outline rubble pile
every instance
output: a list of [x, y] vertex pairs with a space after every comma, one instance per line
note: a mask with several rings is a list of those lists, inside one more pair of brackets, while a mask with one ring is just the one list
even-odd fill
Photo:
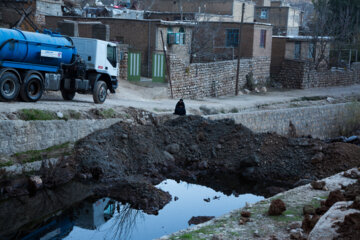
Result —
[[347, 186], [340, 190], [336, 190], [331, 192], [326, 200], [321, 202], [321, 206], [315, 209], [309, 209], [304, 207], [304, 219], [302, 223], [302, 228], [305, 233], [309, 233], [308, 238], [309, 240], [314, 239], [360, 239], [360, 172], [353, 170], [353, 171], [344, 173], [344, 176], [354, 179], [359, 179], [356, 183]]

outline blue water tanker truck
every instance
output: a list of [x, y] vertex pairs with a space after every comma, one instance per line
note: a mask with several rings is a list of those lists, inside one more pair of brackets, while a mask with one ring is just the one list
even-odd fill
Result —
[[116, 48], [116, 44], [100, 40], [65, 36], [45, 30], [44, 33], [27, 32], [16, 29], [10, 29], [0, 28], [0, 100], [5, 101], [12, 101], [18, 97], [22, 100], [28, 102], [34, 102], [40, 99], [44, 91], [60, 91], [64, 100], [73, 100], [75, 93], [86, 94], [92, 94], [95, 103], [103, 103], [106, 99], [108, 90], [114, 94], [117, 87], [117, 80], [118, 68]]

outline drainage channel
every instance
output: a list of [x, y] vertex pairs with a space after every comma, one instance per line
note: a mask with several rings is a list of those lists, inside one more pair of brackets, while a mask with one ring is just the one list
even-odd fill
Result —
[[105, 198], [97, 199], [89, 198], [66, 209], [63, 209], [53, 216], [46, 218], [42, 223], [32, 224], [26, 224], [32, 228], [27, 229], [23, 229], [19, 239], [31, 240], [34, 239], [65, 239], [72, 240], [89, 239], [93, 240], [108, 239], [140, 240], [155, 239], [191, 226], [190, 218], [199, 216], [214, 217], [218, 217], [234, 209], [241, 208], [247, 203], [254, 203], [265, 198], [251, 194], [233, 195], [228, 196], [220, 192], [215, 191], [210, 188], [194, 184], [190, 184], [182, 181], [178, 182], [168, 179], [155, 186], [164, 191], [169, 192], [172, 196], [172, 201], [165, 206], [157, 215], [151, 215], [147, 214], [142, 211], [132, 209], [129, 205], [120, 203], [109, 198]]

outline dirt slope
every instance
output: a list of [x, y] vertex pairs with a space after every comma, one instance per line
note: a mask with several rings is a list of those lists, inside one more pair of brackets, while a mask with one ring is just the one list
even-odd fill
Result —
[[77, 143], [75, 160], [79, 163], [79, 171], [85, 173], [90, 172], [100, 180], [112, 180], [117, 181], [122, 179], [157, 183], [166, 178], [201, 183], [226, 193], [258, 192], [268, 195], [280, 190], [290, 188], [295, 185], [326, 177], [360, 164], [360, 147], [354, 145], [342, 143], [334, 143], [328, 144], [316, 139], [308, 138], [288, 138], [270, 133], [260, 134], [254, 133], [245, 127], [237, 124], [230, 120], [213, 121], [194, 116], [174, 118], [161, 125], [155, 121], [153, 125], [135, 125], [124, 123], [117, 124], [108, 129], [94, 133]]

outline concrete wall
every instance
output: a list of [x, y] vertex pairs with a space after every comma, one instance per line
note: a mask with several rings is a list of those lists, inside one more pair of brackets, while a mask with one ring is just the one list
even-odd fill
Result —
[[304, 136], [311, 135], [316, 138], [323, 138], [336, 137], [344, 134], [348, 134], [357, 127], [359, 126], [360, 112], [360, 103], [343, 103], [341, 104], [325, 105], [319, 106], [271, 110], [251, 112], [246, 112], [234, 114], [223, 114], [208, 116], [209, 119], [215, 120], [227, 118], [234, 119], [235, 123], [240, 123], [256, 132], [275, 132], [281, 135], [287, 135], [289, 132], [289, 128], [290, 120], [295, 127], [297, 135], [300, 136]]
[[105, 119], [103, 120], [70, 120], [66, 121], [62, 120], [42, 121], [4, 120], [0, 121], [0, 154], [12, 154], [23, 151], [44, 149], [49, 147], [67, 142], [74, 142], [90, 134], [94, 131], [107, 128], [121, 120], [119, 119]]
[[303, 89], [307, 88], [322, 87], [349, 85], [360, 83], [360, 63], [353, 63], [350, 69], [341, 69], [329, 70], [325, 69], [319, 70], [312, 69], [313, 65], [311, 62], [298, 60], [284, 60], [283, 63], [282, 68], [279, 74], [276, 78], [284, 87], [289, 88], [298, 88]]
[[255, 3], [251, 2], [247, 2], [239, 0], [234, 0], [233, 6], [233, 10], [232, 14], [234, 19], [234, 21], [240, 22], [241, 21], [242, 11], [242, 5], [245, 4], [244, 15], [244, 22], [254, 22], [254, 15]]
[[[174, 98], [189, 98], [193, 99], [207, 97], [215, 97], [225, 95], [235, 95], [237, 60], [225, 61], [206, 63], [195, 63], [188, 65], [173, 55], [169, 56], [170, 68], [170, 73]], [[241, 59], [239, 78], [239, 87], [243, 88], [246, 82], [246, 75], [252, 72], [254, 80], [260, 84], [264, 84], [269, 77], [270, 63], [270, 57], [256, 57], [258, 58]]]
[[36, 0], [36, 10], [35, 19], [38, 24], [43, 27], [44, 25], [45, 27], [45, 15], [51, 15], [58, 16], [62, 16], [62, 10], [61, 6], [64, 5], [63, 0]]
[[[272, 28], [270, 27], [264, 27], [264, 25], [260, 25], [256, 24], [254, 26], [253, 48], [253, 50], [252, 57], [256, 57], [265, 56], [269, 57], [271, 56], [272, 46]], [[261, 47], [260, 44], [261, 34], [261, 30], [265, 30], [266, 32], [266, 36], [265, 47]]]
[[293, 8], [290, 7], [289, 10], [288, 14], [287, 29], [287, 35], [291, 35], [296, 36], [299, 34], [299, 28], [301, 25], [302, 21], [301, 17], [302, 17], [301, 11], [297, 9]]
[[[313, 58], [311, 54], [311, 56], [309, 56], [310, 46], [311, 42], [309, 41], [297, 41], [291, 40], [293, 41], [288, 41], [286, 42], [286, 46], [285, 59], [295, 59], [295, 42], [301, 43], [300, 44], [300, 60], [308, 60]], [[317, 58], [321, 57], [319, 56], [322, 48], [325, 48], [324, 53], [323, 53], [327, 60], [329, 60], [330, 50], [330, 43], [325, 46], [322, 47], [320, 42], [319, 44], [318, 42], [316, 51], [317, 55]]]

